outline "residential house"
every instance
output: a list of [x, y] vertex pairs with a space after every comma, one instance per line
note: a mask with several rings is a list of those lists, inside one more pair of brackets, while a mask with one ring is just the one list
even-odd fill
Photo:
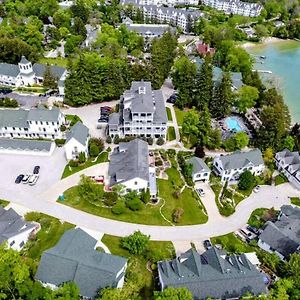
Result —
[[65, 124], [65, 117], [63, 113], [57, 108], [53, 107], [52, 109], [42, 108], [33, 108], [28, 110], [22, 109], [0, 109], [0, 138], [4, 137], [9, 138], [42, 138], [53, 139], [62, 138], [63, 135], [60, 129], [61, 125]]
[[98, 34], [100, 27], [99, 25], [93, 26], [89, 24], [86, 24], [85, 27], [87, 32], [87, 36], [85, 40], [84, 40], [82, 44], [84, 48], [85, 47], [91, 49], [93, 44], [96, 40], [98, 36]]
[[239, 299], [248, 292], [252, 295], [258, 295], [266, 293], [266, 286], [264, 282], [265, 275], [258, 270], [247, 258], [245, 254], [237, 255], [228, 255], [225, 251], [212, 247], [200, 255], [196, 250], [191, 249], [171, 261], [164, 261], [158, 262], [158, 272], [160, 285], [162, 290], [169, 287], [179, 288], [184, 287], [188, 289], [192, 294], [194, 300], [202, 300], [210, 298], [215, 299]]
[[257, 176], [261, 175], [265, 168], [265, 167], [261, 151], [258, 149], [254, 149], [246, 152], [237, 151], [231, 154], [226, 155], [222, 155], [214, 158], [213, 163], [214, 171], [216, 175], [221, 177], [222, 183], [228, 182], [229, 184], [234, 183], [238, 180], [241, 174], [247, 170], [249, 170], [253, 175]]
[[257, 3], [244, 2], [239, 0], [202, 0], [203, 4], [209, 6], [218, 10], [224, 11], [227, 14], [236, 14], [249, 17], [256, 17], [260, 15], [261, 11], [263, 8], [263, 6]]
[[287, 259], [291, 254], [296, 253], [300, 253], [300, 208], [287, 205], [282, 205], [280, 213], [277, 220], [274, 223], [269, 221], [265, 224], [263, 232], [259, 235], [258, 246], [264, 250], [270, 253], [274, 253], [279, 256], [281, 260]]
[[187, 162], [188, 164], [192, 164], [192, 178], [194, 182], [199, 181], [205, 182], [209, 182], [209, 178], [211, 173], [211, 171], [204, 161], [200, 158], [196, 157], [191, 157]]
[[207, 44], [205, 44], [205, 43], [201, 41], [201, 42], [196, 43], [196, 48], [198, 52], [201, 56], [207, 56], [205, 55], [213, 56], [214, 56], [214, 55], [216, 51], [216, 49], [211, 47]]
[[[46, 65], [37, 63], [33, 64], [29, 61], [22, 55], [21, 61], [17, 65], [6, 63], [0, 63], [0, 85], [15, 87], [19, 87], [28, 86], [35, 84], [42, 84], [46, 68]], [[66, 76], [67, 72], [65, 68], [60, 67], [56, 66], [50, 66], [50, 70], [53, 76], [57, 78], [58, 81], [61, 81], [60, 86], [59, 93], [62, 97], [64, 94], [64, 83]]]
[[148, 144], [144, 141], [139, 139], [135, 139], [126, 143], [120, 143], [118, 147], [116, 147], [110, 156], [109, 169], [108, 168], [109, 182], [110, 186], [120, 185], [124, 186], [126, 192], [136, 191], [141, 192], [149, 189], [151, 197], [155, 198], [157, 194], [155, 168], [149, 166], [149, 157]]
[[97, 297], [99, 290], [107, 287], [120, 288], [123, 286], [125, 273], [127, 266], [127, 260], [122, 257], [100, 252], [96, 250], [97, 240], [92, 237], [79, 228], [66, 231], [59, 242], [54, 247], [47, 250], [43, 253], [40, 262], [35, 278], [41, 282], [45, 286], [55, 289], [62, 284], [66, 282], [73, 282], [79, 287], [81, 296], [86, 299], [94, 299]]
[[292, 152], [287, 149], [284, 149], [283, 151], [276, 153], [275, 158], [275, 162], [278, 169], [281, 172], [286, 176], [291, 184], [297, 188], [300, 189], [300, 157], [299, 152]]
[[114, 113], [110, 115], [108, 125], [108, 134], [112, 137], [118, 135], [119, 137], [130, 136], [140, 136], [156, 138], [163, 137], [165, 140], [167, 132], [167, 117], [165, 104], [161, 90], [153, 90], [150, 82], [146, 82], [142, 81], [136, 81], [132, 82], [131, 89], [125, 91], [123, 95], [121, 96], [119, 106], [120, 108], [118, 113]]
[[84, 153], [86, 158], [88, 157], [88, 151], [89, 137], [90, 139], [89, 133], [89, 129], [84, 125], [80, 122], [77, 122], [70, 130], [68, 134], [67, 132], [67, 137], [66, 142], [64, 146], [67, 160], [71, 160], [78, 159], [80, 153]]
[[11, 208], [7, 210], [0, 206], [0, 244], [6, 242], [8, 247], [18, 251], [21, 250], [28, 240], [31, 234], [35, 232], [40, 225], [32, 223], [31, 222], [27, 222]]

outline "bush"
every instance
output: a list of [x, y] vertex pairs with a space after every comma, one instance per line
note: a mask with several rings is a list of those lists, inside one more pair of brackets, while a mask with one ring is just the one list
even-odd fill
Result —
[[142, 204], [141, 200], [137, 197], [130, 199], [126, 201], [126, 205], [129, 209], [133, 211], [137, 211], [141, 209], [142, 208]]
[[69, 162], [69, 166], [72, 167], [78, 167], [79, 164], [77, 160], [70, 160]]
[[149, 189], [145, 190], [147, 191], [143, 190], [143, 192], [141, 194], [141, 201], [146, 204], [150, 201], [150, 197], [151, 198]]
[[124, 213], [126, 209], [126, 206], [124, 201], [122, 200], [118, 200], [114, 206], [112, 208], [112, 212], [117, 215], [120, 215]]
[[161, 137], [159, 137], [156, 142], [157, 145], [163, 145], [165, 142], [163, 138]]
[[173, 149], [168, 149], [167, 152], [168, 156], [171, 158], [175, 157], [176, 153], [177, 152]]
[[92, 157], [96, 157], [98, 156], [100, 152], [98, 146], [95, 144], [93, 143], [89, 145], [89, 155]]
[[147, 141], [148, 145], [153, 145], [153, 138], [149, 137], [151, 138], [147, 138]]
[[176, 208], [173, 213], [172, 218], [173, 216], [173, 220], [175, 223], [179, 223], [181, 220], [184, 213], [184, 209], [182, 208]]
[[110, 144], [112, 143], [112, 139], [111, 136], [107, 136], [106, 141], [109, 145]]
[[103, 196], [104, 198], [104, 202], [107, 206], [111, 206], [110, 207], [115, 205], [118, 199], [118, 197], [117, 193], [113, 192], [105, 192]]
[[100, 138], [91, 138], [89, 141], [89, 148], [91, 145], [95, 145], [98, 149], [98, 153], [97, 155], [104, 150], [104, 143], [102, 139]]
[[18, 100], [7, 98], [9, 97], [5, 97], [5, 98], [0, 99], [0, 107], [15, 108], [17, 108], [19, 105], [17, 101]]
[[239, 179], [238, 188], [241, 190], [247, 190], [253, 188], [256, 183], [255, 177], [253, 175], [248, 169], [247, 171], [243, 172], [240, 177]]
[[196, 146], [195, 151], [195, 156], [199, 158], [204, 158], [205, 156], [205, 152], [203, 147], [201, 146]]
[[66, 131], [66, 127], [63, 123], [60, 127], [60, 131], [62, 132]]
[[84, 152], [80, 152], [79, 155], [78, 160], [80, 164], [81, 164], [85, 163], [86, 159], [86, 156]]
[[114, 145], [115, 144], [119, 144], [120, 140], [120, 139], [118, 135], [116, 135], [113, 140]]
[[128, 250], [131, 254], [141, 254], [144, 252], [148, 245], [149, 244], [150, 236], [147, 236], [143, 234], [139, 231], [137, 231], [133, 234], [127, 237], [122, 238], [121, 241], [121, 247]]
[[55, 142], [56, 146], [60, 147], [64, 145], [66, 141], [65, 139], [55, 139]]

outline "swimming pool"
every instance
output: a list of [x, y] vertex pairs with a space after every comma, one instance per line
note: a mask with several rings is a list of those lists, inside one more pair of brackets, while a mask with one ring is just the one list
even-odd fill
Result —
[[232, 117], [228, 117], [225, 119], [225, 123], [229, 130], [233, 130], [237, 132], [243, 131], [243, 129], [238, 118], [239, 117], [230, 116]]

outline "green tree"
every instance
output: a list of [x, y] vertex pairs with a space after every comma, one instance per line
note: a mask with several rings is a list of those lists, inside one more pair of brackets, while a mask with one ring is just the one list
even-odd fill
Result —
[[255, 178], [252, 173], [248, 170], [245, 170], [240, 176], [238, 184], [239, 189], [243, 190], [247, 190], [253, 188], [256, 182]]
[[184, 117], [182, 127], [182, 132], [183, 136], [187, 141], [189, 144], [191, 140], [191, 137], [197, 138], [199, 133], [199, 129], [198, 127], [200, 123], [199, 116], [198, 112], [193, 108], [184, 115]]
[[135, 231], [132, 235], [125, 237], [121, 239], [121, 246], [126, 249], [132, 254], [142, 254], [145, 250], [147, 247], [149, 243], [150, 237], [145, 235], [139, 231]]
[[51, 68], [49, 64], [47, 64], [45, 70], [44, 75], [43, 86], [48, 89], [51, 89], [56, 90], [58, 88], [57, 85], [57, 79], [53, 74], [51, 70]]
[[255, 87], [244, 85], [238, 91], [237, 96], [234, 104], [240, 113], [246, 113], [247, 109], [254, 107], [257, 99], [259, 98], [259, 92], [257, 88]]
[[223, 143], [226, 150], [227, 151], [233, 151], [242, 149], [248, 145], [249, 141], [249, 136], [244, 132], [238, 132], [229, 138]]
[[85, 39], [87, 35], [87, 31], [85, 27], [84, 23], [81, 18], [77, 17], [75, 17], [73, 23], [73, 25], [71, 29], [72, 34], [76, 36], [82, 36], [82, 40], [84, 40]]
[[274, 159], [274, 152], [272, 148], [266, 148], [264, 152], [263, 158], [265, 163], [268, 164], [272, 163]]
[[209, 108], [211, 115], [215, 118], [219, 118], [224, 117], [229, 114], [231, 109], [234, 97], [232, 90], [232, 84], [229, 73], [223, 73], [223, 75], [220, 83], [217, 84], [214, 89], [213, 97], [210, 103], [209, 104]]
[[207, 105], [206, 103], [203, 107], [203, 109], [200, 113], [198, 126], [198, 136], [197, 134], [198, 140], [198, 145], [206, 146], [206, 145], [210, 144], [212, 130], [211, 125], [211, 119], [209, 111], [207, 107]]
[[295, 147], [295, 142], [294, 138], [290, 135], [289, 135], [284, 139], [284, 143], [283, 147], [291, 151], [293, 151]]
[[191, 292], [186, 288], [175, 288], [169, 287], [160, 292], [156, 291], [154, 293], [154, 300], [193, 300], [193, 296]]

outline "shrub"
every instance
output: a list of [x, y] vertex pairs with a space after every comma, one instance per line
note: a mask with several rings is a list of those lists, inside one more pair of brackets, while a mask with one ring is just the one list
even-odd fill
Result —
[[129, 209], [133, 211], [137, 211], [141, 209], [142, 207], [142, 203], [140, 199], [137, 197], [135, 197], [126, 201], [126, 205]]
[[62, 132], [66, 131], [66, 127], [63, 123], [60, 127], [60, 129]]
[[148, 145], [153, 145], [153, 138], [149, 137], [150, 138], [147, 138]]
[[122, 200], [118, 200], [114, 206], [112, 208], [112, 212], [117, 215], [120, 215], [124, 213], [126, 209], [126, 206], [124, 201]]
[[248, 170], [244, 172], [243, 172], [240, 177], [239, 179], [238, 188], [242, 190], [247, 190], [254, 187], [254, 186], [256, 182], [255, 178], [252, 173]]
[[104, 143], [102, 139], [100, 138], [91, 138], [89, 141], [89, 146], [94, 145], [96, 145], [98, 149], [98, 153], [102, 152], [104, 149]]
[[157, 145], [163, 145], [165, 141], [164, 140], [162, 137], [159, 137], [156, 142]]
[[65, 139], [55, 139], [55, 142], [56, 146], [60, 147], [64, 145], [66, 141]]
[[173, 220], [175, 223], [179, 223], [181, 220], [184, 213], [184, 209], [182, 208], [176, 208], [173, 213], [172, 218], [173, 216]]
[[112, 139], [111, 136], [107, 136], [106, 141], [109, 145], [110, 144], [112, 143]]
[[20, 105], [18, 103], [17, 100], [8, 98], [9, 97], [5, 97], [5, 98], [0, 99], [0, 107], [16, 108]]
[[120, 139], [118, 135], [116, 135], [113, 140], [114, 145], [115, 144], [119, 144], [120, 140]]
[[148, 245], [149, 244], [150, 236], [147, 236], [140, 232], [141, 231], [137, 231], [133, 234], [127, 237], [122, 238], [121, 241], [121, 247], [128, 250], [131, 254], [141, 254], [144, 252]]
[[107, 206], [111, 206], [110, 207], [115, 205], [118, 199], [118, 197], [117, 193], [113, 192], [105, 192], [103, 196], [104, 198], [104, 202]]
[[72, 167], [78, 167], [79, 164], [77, 160], [70, 160], [69, 162], [69, 166]]
[[86, 156], [84, 152], [80, 152], [79, 155], [78, 160], [80, 164], [81, 164], [85, 163], [86, 159]]
[[175, 157], [176, 153], [177, 152], [173, 149], [168, 149], [167, 152], [168, 156], [171, 158]]
[[149, 202], [151, 197], [150, 194], [149, 187], [146, 191], [144, 190], [142, 191], [141, 196], [141, 201], [145, 203], [146, 204]]
[[99, 150], [98, 146], [95, 144], [93, 143], [89, 145], [89, 155], [92, 157], [96, 157], [98, 156], [100, 151]]
[[199, 158], [204, 158], [205, 156], [205, 152], [203, 147], [201, 146], [196, 146], [195, 151], [195, 156]]

